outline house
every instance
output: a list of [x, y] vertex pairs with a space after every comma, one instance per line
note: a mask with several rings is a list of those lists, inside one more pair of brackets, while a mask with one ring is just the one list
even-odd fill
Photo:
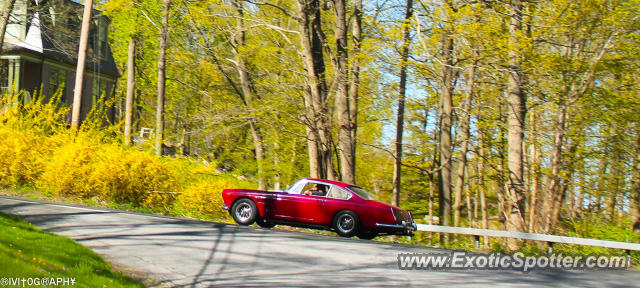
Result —
[[[60, 93], [62, 103], [72, 106], [83, 5], [70, 0], [16, 0], [6, 31], [2, 54], [0, 58], [0, 95], [22, 91], [20, 101], [29, 102], [34, 95], [42, 95], [49, 99], [56, 93]], [[93, 106], [102, 97], [111, 97], [119, 74], [107, 40], [110, 20], [98, 11], [94, 10], [91, 25], [82, 97], [81, 119], [83, 119]], [[0, 6], [6, 6], [7, 0], [0, 0]]]

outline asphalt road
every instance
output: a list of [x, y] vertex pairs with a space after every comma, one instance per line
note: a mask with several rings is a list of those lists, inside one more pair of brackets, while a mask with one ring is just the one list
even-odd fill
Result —
[[17, 215], [46, 231], [69, 237], [101, 254], [115, 266], [120, 269], [132, 272], [146, 279], [146, 283], [159, 286], [181, 286], [196, 287], [219, 286], [349, 286], [390, 286], [407, 287], [411, 286], [522, 287], [640, 287], [640, 271], [539, 271], [524, 273], [516, 271], [457, 271], [399, 270], [397, 264], [397, 253], [448, 252], [447, 250], [363, 240], [266, 229], [125, 212], [115, 210], [90, 208], [0, 196], [0, 211]]

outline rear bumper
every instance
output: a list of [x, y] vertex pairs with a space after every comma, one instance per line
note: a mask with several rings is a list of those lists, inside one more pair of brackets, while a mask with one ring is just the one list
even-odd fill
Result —
[[417, 230], [417, 225], [415, 224], [416, 223], [403, 221], [402, 224], [388, 224], [376, 223], [376, 227], [377, 227], [379, 231], [388, 233], [396, 235], [409, 235], [409, 236], [413, 235], [413, 232]]

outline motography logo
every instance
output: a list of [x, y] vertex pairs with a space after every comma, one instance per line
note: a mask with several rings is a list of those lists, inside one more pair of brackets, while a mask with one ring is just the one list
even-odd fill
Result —
[[402, 270], [517, 270], [525, 272], [536, 270], [549, 270], [553, 269], [570, 270], [595, 270], [618, 269], [628, 269], [631, 265], [631, 260], [629, 256], [595, 255], [565, 255], [561, 254], [539, 255], [526, 255], [520, 252], [512, 254], [493, 253], [489, 254], [480, 254], [463, 251], [453, 251], [449, 253], [404, 253], [398, 254], [398, 267]]

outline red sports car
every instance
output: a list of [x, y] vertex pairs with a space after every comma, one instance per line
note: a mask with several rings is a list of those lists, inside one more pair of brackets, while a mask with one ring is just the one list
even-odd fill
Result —
[[371, 239], [380, 234], [411, 235], [417, 228], [410, 212], [384, 203], [376, 199], [372, 194], [357, 186], [340, 182], [326, 180], [303, 178], [284, 191], [267, 191], [240, 189], [225, 189], [222, 193], [224, 204], [223, 209], [228, 210], [236, 222], [241, 225], [250, 225], [256, 222], [261, 227], [270, 228], [278, 224], [310, 228], [333, 230], [341, 236], [348, 237], [357, 236], [364, 239]]

